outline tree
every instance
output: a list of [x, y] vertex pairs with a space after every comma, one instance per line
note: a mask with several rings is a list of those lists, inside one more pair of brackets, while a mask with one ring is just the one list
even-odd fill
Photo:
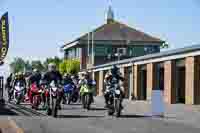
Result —
[[57, 68], [59, 68], [59, 64], [63, 61], [61, 59], [56, 56], [53, 58], [48, 58], [44, 61], [43, 65], [45, 70], [49, 69], [48, 68], [48, 64], [51, 63], [55, 63]]
[[161, 47], [162, 49], [165, 48], [169, 48], [169, 44], [167, 43], [163, 43]]
[[44, 71], [44, 67], [42, 63], [40, 62], [42, 61], [36, 60], [34, 61], [33, 62], [32, 60], [31, 65], [33, 69], [38, 69], [40, 71]]
[[14, 61], [10, 64], [8, 65], [10, 66], [12, 71], [15, 73], [22, 71], [24, 71], [26, 65], [24, 64], [26, 64], [24, 60], [21, 58], [14, 58]]
[[70, 74], [77, 74], [80, 70], [80, 61], [76, 59], [67, 59], [69, 60], [65, 60], [61, 63], [60, 63], [59, 67], [59, 71], [63, 74], [67, 73]]
[[29, 61], [25, 61], [25, 67], [26, 71], [31, 71], [32, 70], [32, 66], [30, 62]]

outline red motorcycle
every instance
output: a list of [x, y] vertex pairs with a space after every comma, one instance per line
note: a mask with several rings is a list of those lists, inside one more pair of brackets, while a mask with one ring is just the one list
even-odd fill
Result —
[[42, 95], [44, 92], [43, 88], [41, 86], [39, 89], [35, 83], [31, 85], [31, 89], [30, 90], [31, 94], [29, 95], [31, 95], [30, 99], [31, 101], [32, 109], [38, 109], [38, 108], [42, 101]]

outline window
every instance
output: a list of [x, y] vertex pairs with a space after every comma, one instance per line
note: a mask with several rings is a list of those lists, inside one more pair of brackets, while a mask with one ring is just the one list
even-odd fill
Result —
[[145, 54], [149, 54], [161, 51], [159, 50], [159, 46], [145, 46], [144, 48]]
[[126, 55], [126, 48], [118, 48], [117, 50], [119, 51], [117, 52], [121, 54], [119, 55]]

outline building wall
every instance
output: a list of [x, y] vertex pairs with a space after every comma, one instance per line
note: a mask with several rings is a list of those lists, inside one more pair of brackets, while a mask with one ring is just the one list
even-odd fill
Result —
[[[94, 46], [94, 64], [95, 66], [111, 62], [119, 60], [128, 59], [128, 58], [141, 56], [154, 53], [160, 52], [160, 45], [156, 43], [156, 45], [154, 44], [144, 44], [140, 43], [139, 45], [119, 45], [112, 45], [112, 43], [108, 44], [106, 43], [108, 42], [102, 42], [102, 44], [97, 44], [99, 45]], [[92, 49], [90, 46], [90, 56], [85, 56], [86, 60], [86, 63], [89, 64], [88, 66], [92, 66], [90, 64], [92, 63]], [[115, 55], [118, 51], [119, 48], [125, 48], [125, 54], [121, 55], [119, 59], [118, 56]], [[88, 49], [87, 45], [85, 45], [86, 53], [88, 53]]]
[[[177, 99], [180, 98], [177, 96], [179, 96], [185, 99], [185, 104], [200, 104], [200, 58], [199, 56], [196, 56], [192, 57], [187, 57], [180, 60], [169, 60], [162, 62], [163, 66], [163, 80], [164, 86], [163, 91], [164, 101], [169, 104], [173, 104], [178, 103]], [[157, 63], [149, 63], [149, 64], [139, 65], [134, 65], [129, 67], [121, 67], [120, 70], [123, 75], [125, 78], [124, 86], [124, 90], [126, 95], [126, 98], [128, 98], [132, 99], [130, 96], [129, 92], [132, 92], [133, 99], [134, 99], [139, 100], [141, 99], [141, 95], [142, 95], [141, 89], [142, 85], [141, 86], [142, 68], [145, 65], [146, 65], [146, 72], [147, 80], [146, 78], [147, 88], [146, 94], [147, 96], [147, 100], [151, 100], [152, 90], [156, 89], [158, 88], [160, 83], [159, 80], [159, 72]], [[105, 71], [100, 71], [99, 78], [101, 80], [103, 80], [105, 73]], [[130, 68], [132, 68], [133, 76], [129, 76], [129, 72]], [[100, 81], [99, 86], [103, 87], [103, 83], [104, 82]], [[132, 81], [132, 85], [130, 86], [128, 81]], [[177, 86], [180, 87], [179, 92], [177, 92]], [[176, 66], [176, 62], [182, 62], [177, 65]], [[177, 75], [179, 78], [179, 82], [177, 82]], [[179, 93], [179, 95], [176, 94]], [[128, 79], [131, 78], [133, 79]]]

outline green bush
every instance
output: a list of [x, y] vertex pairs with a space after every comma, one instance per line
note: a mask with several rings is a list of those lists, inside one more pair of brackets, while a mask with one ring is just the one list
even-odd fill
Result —
[[63, 74], [67, 73], [70, 74], [77, 74], [80, 70], [80, 61], [76, 59], [66, 59], [68, 60], [64, 60], [61, 64], [60, 62], [59, 69], [59, 71]]

